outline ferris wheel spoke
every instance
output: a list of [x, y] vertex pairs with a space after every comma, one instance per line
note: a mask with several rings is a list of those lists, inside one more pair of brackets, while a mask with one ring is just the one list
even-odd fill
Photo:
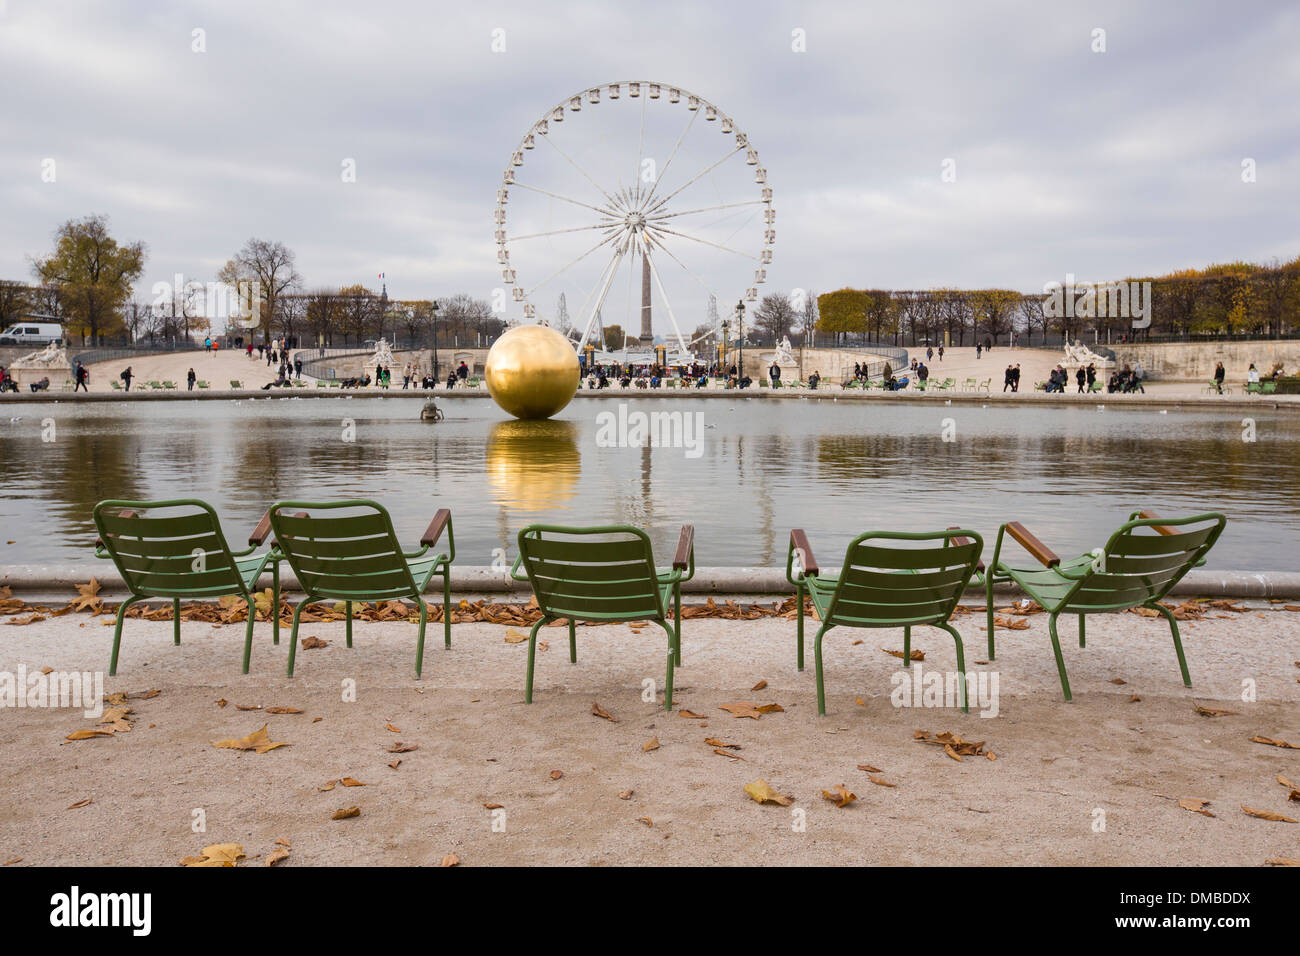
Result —
[[639, 201], [641, 192], [641, 171], [644, 142], [646, 110], [649, 101], [649, 97], [642, 98], [642, 108], [637, 160], [636, 168], [633, 180], [635, 187], [637, 200]]
[[609, 201], [611, 205], [616, 205], [616, 201], [612, 195], [597, 183], [587, 171], [574, 160], [563, 150], [552, 141], [549, 135], [544, 135], [540, 138], [548, 143], [554, 149], [580, 173]]
[[[610, 260], [602, 271], [599, 286], [599, 294], [588, 316], [583, 333], [578, 345], [578, 352], [582, 350], [590, 334], [592, 326], [600, 312], [607, 292], [627, 247], [622, 244], [617, 244]], [[588, 293], [580, 309], [579, 314], [586, 311], [587, 305], [597, 288], [593, 287], [592, 291]], [[602, 349], [605, 344], [601, 342]]]
[[516, 181], [511, 186], [529, 190], [586, 208], [603, 215], [615, 216], [616, 212], [612, 208], [594, 206], [588, 203], [528, 184]]
[[663, 175], [667, 171], [699, 114], [698, 110], [692, 112], [686, 126], [677, 141], [668, 159], [656, 177], [655, 181], [647, 196], [647, 206], [653, 198], [660, 184], [663, 180]]
[[605, 245], [612, 242], [618, 238], [619, 233], [612, 230], [609, 234], [575, 259], [559, 269], [543, 280], [530, 288], [534, 293]]
[[597, 224], [561, 229], [544, 232], [507, 237], [507, 242], [517, 242], [522, 240], [546, 237], [576, 232], [616, 228], [614, 223], [599, 223]]
[[760, 257], [713, 242], [703, 239], [656, 224], [653, 231], [666, 233], [726, 251], [754, 261], [761, 261]]
[[657, 202], [649, 211], [656, 211], [660, 209], [669, 201], [690, 186], [725, 162], [733, 156], [743, 151], [744, 147], [738, 146], [720, 159], [705, 168], [681, 186]]
[[657, 249], [665, 254], [680, 266], [691, 278], [695, 280], [706, 293], [716, 297], [717, 295], [716, 291], [708, 286], [706, 282], [675, 255], [667, 245], [660, 241], [656, 243]]
[[761, 205], [766, 201], [756, 200], [728, 203], [676, 212], [665, 212], [647, 216], [647, 221], [653, 222], [677, 217], [740, 207]]
[[643, 244], [642, 254], [651, 274], [663, 300], [672, 326], [677, 338], [679, 347], [684, 354], [687, 350], [686, 344], [679, 327], [668, 296], [659, 275], [653, 259], [649, 252], [648, 244]]

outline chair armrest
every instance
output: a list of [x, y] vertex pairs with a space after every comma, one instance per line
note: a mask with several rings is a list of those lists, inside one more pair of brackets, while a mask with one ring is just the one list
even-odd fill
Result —
[[[1171, 527], [1159, 525], [1151, 525], [1160, 535], [1175, 535], [1181, 533], [1176, 529]], [[1155, 512], [1143, 510], [1136, 513], [1136, 517], [1145, 520], [1159, 519], [1159, 517]]]
[[255, 528], [248, 538], [248, 542], [251, 547], [257, 547], [264, 543], [271, 531], [270, 515], [268, 509], [258, 522]]
[[522, 563], [522, 553], [517, 556], [509, 573], [512, 579], [520, 581], [529, 581], [528, 574], [519, 574], [519, 569]]
[[802, 568], [801, 577], [818, 576], [819, 569], [804, 529], [793, 529], [791, 533], [786, 572], [787, 580], [792, 584], [799, 585], [799, 581], [795, 579], [792, 573], [795, 554], [799, 554]]
[[[947, 539], [950, 543], [958, 545], [968, 545], [974, 543], [973, 539], [960, 535]], [[981, 560], [977, 562], [976, 571], [982, 574], [986, 570], [984, 562]], [[961, 530], [958, 526], [949, 526], [946, 530], [952, 531]]]
[[421, 539], [420, 544], [426, 547], [434, 547], [451, 520], [450, 510], [444, 508], [437, 511]]
[[1014, 521], [1006, 523], [1005, 528], [1008, 534], [1014, 539], [1033, 557], [1046, 567], [1051, 568], [1057, 567], [1061, 559], [1019, 522]]
[[674, 570], [683, 571], [689, 571], [689, 576], [693, 576], [694, 561], [693, 546], [694, 526], [688, 524], [682, 526], [677, 547], [672, 566]]

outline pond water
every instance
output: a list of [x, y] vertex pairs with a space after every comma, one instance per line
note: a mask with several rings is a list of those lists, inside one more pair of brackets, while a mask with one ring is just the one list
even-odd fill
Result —
[[[1243, 413], [1211, 410], [949, 406], [810, 400], [577, 400], [551, 422], [511, 422], [487, 399], [442, 400], [446, 421], [420, 422], [421, 399], [394, 397], [379, 400], [338, 398], [11, 406], [0, 427], [5, 479], [0, 494], [0, 564], [81, 563], [92, 559], [92, 506], [100, 499], [202, 498], [217, 507], [232, 546], [242, 542], [268, 504], [278, 499], [372, 498], [389, 508], [403, 542], [413, 547], [437, 507], [452, 508], [459, 563], [489, 564], [500, 547], [513, 558], [517, 531], [527, 523], [629, 523], [648, 529], [660, 564], [669, 562], [681, 523], [695, 524], [697, 561], [701, 565], [783, 566], [791, 527], [804, 527], [823, 566], [837, 564], [849, 539], [866, 529], [931, 530], [959, 524], [984, 534], [989, 557], [997, 526], [1018, 519], [1063, 556], [1098, 547], [1130, 511], [1147, 507], [1167, 516], [1221, 509], [1230, 521], [1208, 564], [1215, 568], [1300, 570], [1300, 416], [1268, 409], [1252, 412], [1256, 441], [1243, 441]], [[682, 447], [632, 447], [639, 412], [683, 413]]]

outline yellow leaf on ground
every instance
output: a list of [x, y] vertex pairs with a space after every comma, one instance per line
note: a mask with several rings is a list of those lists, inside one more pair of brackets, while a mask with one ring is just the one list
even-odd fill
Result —
[[82, 808], [87, 806], [93, 803], [93, 798], [87, 798], [76, 802], [64, 809], [70, 810]]
[[768, 682], [764, 679], [760, 679], [751, 689], [752, 692], [760, 691], [768, 686]]
[[1250, 816], [1269, 821], [1276, 822], [1280, 822], [1295, 823], [1300, 822], [1293, 818], [1278, 813], [1256, 809], [1242, 805], [1241, 808], [1243, 812]]
[[459, 865], [461, 861], [456, 854], [452, 853], [447, 855], [442, 858], [440, 866], [445, 868]]
[[506, 643], [515, 644], [528, 641], [528, 635], [512, 628], [507, 628], [504, 640]]
[[214, 742], [213, 746], [217, 748], [243, 750], [252, 750], [259, 754], [263, 754], [271, 750], [288, 745], [284, 742], [271, 742], [267, 732], [268, 725], [264, 725], [261, 729], [242, 738], [233, 738]]
[[1178, 800], [1179, 806], [1186, 810], [1202, 814], [1209, 817], [1213, 817], [1217, 816], [1207, 808], [1211, 801], [1195, 798], [1183, 798]]
[[614, 722], [619, 722], [616, 718], [598, 703], [593, 701], [591, 705], [591, 714], [598, 717]]
[[1202, 716], [1209, 717], [1217, 717], [1233, 715], [1238, 715], [1239, 712], [1224, 709], [1212, 708], [1207, 707], [1197, 704], [1195, 708], [1196, 713]]
[[94, 730], [85, 729], [75, 731], [67, 736], [64, 740], [75, 741], [90, 739], [98, 737], [109, 737], [113, 736], [112, 731]]
[[1291, 744], [1284, 740], [1272, 738], [1260, 735], [1257, 735], [1250, 738], [1252, 742], [1288, 749], [1300, 749], [1300, 745]]
[[765, 713], [778, 712], [783, 712], [784, 708], [778, 704], [757, 705], [749, 701], [738, 701], [720, 705], [718, 709], [724, 710], [732, 714], [734, 718], [749, 718], [757, 720]]
[[773, 803], [783, 806], [789, 806], [794, 800], [793, 796], [781, 794], [776, 791], [763, 779], [759, 779], [744, 786], [744, 790], [752, 799], [761, 804], [768, 803]]
[[282, 847], [271, 852], [267, 857], [265, 861], [265, 866], [269, 867], [282, 860], [287, 858], [290, 851], [286, 848]]
[[356, 806], [341, 808], [333, 813], [331, 819], [337, 821], [357, 817], [360, 815], [360, 808]]
[[181, 861], [181, 865], [192, 867], [232, 867], [245, 856], [242, 845], [235, 843], [225, 843], [212, 845], [204, 848], [197, 857], [187, 857]]
[[367, 785], [351, 777], [345, 777], [341, 779], [342, 785], [346, 787], [362, 787]]
[[832, 786], [831, 790], [822, 790], [821, 793], [825, 799], [834, 803], [837, 807], [842, 809], [857, 800], [857, 796], [848, 790], [843, 784]]
[[657, 737], [653, 737], [647, 741], [642, 745], [642, 751], [647, 752], [659, 749], [660, 745], [659, 741]]

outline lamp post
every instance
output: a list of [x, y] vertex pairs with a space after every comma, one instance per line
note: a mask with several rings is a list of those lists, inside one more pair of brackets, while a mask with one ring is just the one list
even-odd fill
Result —
[[739, 387], [744, 377], [743, 355], [744, 335], [744, 315], [745, 309], [743, 304], [743, 300], [738, 300], [735, 311], [737, 325], [738, 337], [737, 341], [739, 354], [738, 373], [738, 385]]

